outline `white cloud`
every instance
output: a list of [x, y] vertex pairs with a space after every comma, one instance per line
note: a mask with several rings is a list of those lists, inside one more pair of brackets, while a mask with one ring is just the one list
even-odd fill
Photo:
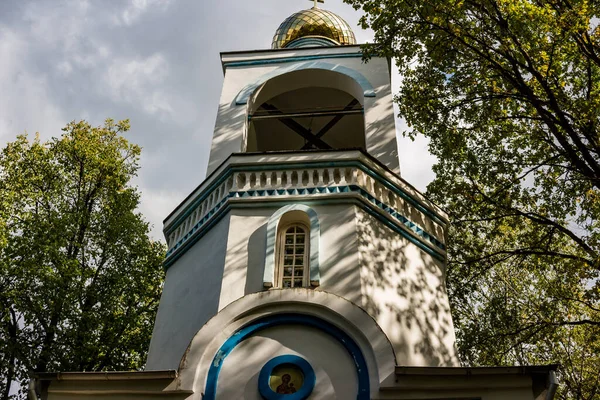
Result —
[[13, 139], [17, 135], [27, 130], [31, 133], [38, 131], [42, 133], [42, 138], [49, 137], [51, 132], [55, 132], [63, 126], [65, 121], [60, 110], [53, 102], [49, 93], [47, 78], [45, 74], [37, 74], [26, 68], [30, 44], [12, 31], [0, 25], [0, 84], [0, 144]]
[[70, 60], [80, 68], [85, 68], [85, 69], [102, 67], [104, 63], [111, 55], [111, 51], [109, 47], [96, 42], [90, 41], [86, 50], [78, 51], [70, 54]]
[[137, 22], [143, 14], [151, 10], [165, 11], [169, 6], [172, 0], [131, 0], [129, 4], [125, 10], [123, 10], [120, 16], [114, 20], [115, 24], [120, 25], [131, 25]]
[[27, 32], [38, 45], [42, 45], [69, 51], [76, 50], [82, 38], [81, 32], [94, 23], [95, 19], [90, 16], [90, 5], [88, 1], [76, 0], [66, 0], [61, 2], [57, 2], [53, 1], [44, 3], [34, 2], [29, 3], [25, 8], [23, 14], [23, 20], [27, 23], [29, 28]]
[[61, 76], [66, 76], [79, 69], [89, 69], [102, 66], [104, 61], [111, 55], [110, 47], [102, 42], [102, 38], [93, 36], [94, 28], [103, 24], [107, 17], [98, 10], [93, 9], [88, 1], [72, 0], [64, 0], [60, 2], [45, 3], [39, 4], [30, 2], [24, 9], [23, 18], [29, 29], [20, 31], [21, 36], [26, 37], [32, 44], [32, 53], [47, 52], [49, 57], [58, 60], [55, 67]]
[[[425, 192], [427, 186], [435, 177], [432, 167], [437, 161], [436, 157], [431, 154], [428, 149], [429, 139], [421, 135], [417, 136], [414, 141], [402, 135], [402, 133], [409, 130], [407, 124], [402, 118], [396, 117], [396, 121], [397, 137], [401, 176], [421, 192]], [[397, 67], [393, 64], [391, 77], [393, 94], [397, 95], [403, 78], [399, 75]], [[398, 107], [394, 103], [394, 112], [397, 117], [398, 114]]]
[[73, 67], [71, 63], [65, 60], [61, 60], [56, 66], [57, 71], [62, 75], [64, 76], [68, 75], [73, 71]]
[[156, 53], [146, 58], [128, 59], [115, 59], [106, 72], [105, 79], [112, 100], [116, 102], [127, 102], [133, 104], [138, 104], [149, 114], [158, 113], [164, 113], [171, 114], [173, 110], [167, 100], [167, 96], [161, 89], [159, 84], [166, 79], [169, 73], [169, 65], [165, 58], [162, 54]]
[[436, 157], [430, 154], [428, 150], [429, 139], [421, 135], [417, 136], [414, 141], [408, 138], [402, 137], [401, 134], [398, 138], [398, 152], [400, 161], [401, 173], [402, 177], [421, 192], [425, 192], [427, 186], [435, 177], [432, 167], [437, 161]]
[[140, 202], [139, 209], [145, 220], [151, 222], [151, 237], [155, 240], [164, 241], [164, 236], [162, 232], [162, 222], [169, 212], [175, 208], [185, 197], [187, 193], [172, 192], [161, 190], [155, 190], [145, 187], [141, 187], [140, 190], [143, 195]]

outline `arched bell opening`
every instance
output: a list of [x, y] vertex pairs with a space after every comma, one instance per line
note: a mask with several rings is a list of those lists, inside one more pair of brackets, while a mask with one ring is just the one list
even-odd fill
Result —
[[315, 69], [295, 71], [272, 78], [259, 87], [248, 102], [248, 115], [246, 151], [251, 152], [279, 151], [286, 150], [296, 151], [320, 149], [325, 150], [355, 148], [365, 149], [364, 95], [361, 86], [354, 80], [346, 75], [332, 71]]

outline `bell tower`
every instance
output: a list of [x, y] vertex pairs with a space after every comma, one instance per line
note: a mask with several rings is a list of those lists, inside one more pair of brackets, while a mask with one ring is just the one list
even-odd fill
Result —
[[146, 399], [227, 400], [406, 399], [552, 400], [557, 389], [556, 365], [505, 367], [459, 367], [455, 351], [455, 338], [445, 283], [447, 215], [400, 177], [390, 84], [389, 59], [375, 57], [365, 64], [349, 25], [334, 13], [319, 8], [314, 0], [314, 7], [294, 14], [281, 23], [273, 38], [272, 49], [221, 53], [224, 79], [206, 179], [165, 219], [164, 230], [169, 249], [164, 263], [166, 278], [155, 324], [145, 371], [123, 372], [69, 372], [36, 374], [30, 386], [29, 397], [54, 400], [71, 399]]
[[271, 49], [221, 53], [224, 78], [206, 178], [165, 220], [164, 231], [169, 248], [165, 263], [166, 280], [153, 334], [147, 369], [176, 369], [208, 398], [242, 398], [258, 386], [263, 399], [266, 393], [310, 387], [315, 398], [370, 398], [398, 366], [456, 366], [455, 338], [444, 281], [447, 216], [400, 176], [388, 59], [375, 57], [365, 64], [351, 27], [338, 15], [317, 6], [290, 15], [276, 30]]

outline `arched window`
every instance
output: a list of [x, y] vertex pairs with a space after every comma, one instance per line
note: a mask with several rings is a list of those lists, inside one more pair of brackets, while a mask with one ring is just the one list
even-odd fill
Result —
[[299, 223], [285, 224], [281, 229], [278, 236], [276, 260], [277, 260], [276, 277], [277, 287], [285, 288], [304, 287], [309, 285], [309, 252], [310, 234], [309, 229], [306, 225]]
[[268, 221], [265, 254], [265, 266], [263, 274], [263, 285], [265, 289], [288, 287], [316, 287], [320, 286], [319, 255], [320, 225], [317, 213], [310, 207], [300, 204], [289, 204], [275, 211]]

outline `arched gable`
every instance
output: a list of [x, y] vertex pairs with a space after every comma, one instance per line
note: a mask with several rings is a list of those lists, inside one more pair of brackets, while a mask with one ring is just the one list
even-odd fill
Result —
[[235, 347], [251, 336], [265, 329], [283, 325], [296, 325], [313, 327], [327, 334], [339, 342], [346, 350], [354, 362], [358, 378], [358, 391], [357, 400], [368, 400], [370, 396], [370, 383], [368, 367], [364, 356], [360, 348], [349, 335], [334, 325], [320, 318], [314, 316], [294, 313], [281, 313], [257, 319], [234, 332], [221, 346], [215, 355], [209, 369], [203, 399], [208, 400], [216, 400], [217, 387], [220, 370], [224, 360]]
[[178, 371], [178, 377], [168, 389], [192, 390], [196, 393], [204, 392], [208, 382], [210, 369], [224, 344], [237, 333], [246, 327], [254, 326], [267, 318], [277, 319], [278, 315], [312, 316], [340, 330], [354, 342], [364, 357], [368, 372], [371, 394], [378, 391], [381, 383], [394, 374], [396, 362], [394, 351], [389, 340], [372, 316], [355, 304], [337, 295], [318, 290], [301, 288], [264, 291], [245, 296], [225, 307], [199, 330], [184, 353]]

